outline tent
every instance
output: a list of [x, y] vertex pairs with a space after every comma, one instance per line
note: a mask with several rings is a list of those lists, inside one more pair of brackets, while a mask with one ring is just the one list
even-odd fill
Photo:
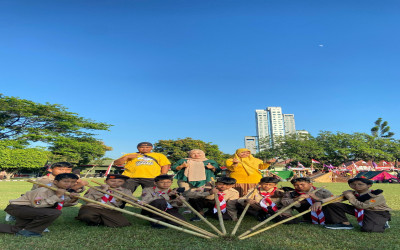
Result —
[[294, 173], [291, 171], [270, 171], [270, 173], [276, 175], [282, 179], [285, 179], [286, 180], [292, 177], [293, 177]]
[[396, 176], [394, 176], [384, 171], [370, 171], [366, 172], [361, 172], [355, 177], [358, 178], [364, 178], [372, 180], [376, 182], [380, 181], [379, 182], [393, 179], [397, 179]]

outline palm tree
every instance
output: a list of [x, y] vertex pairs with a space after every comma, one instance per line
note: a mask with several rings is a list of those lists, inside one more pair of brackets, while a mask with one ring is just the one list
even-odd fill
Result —
[[382, 118], [378, 118], [375, 122], [375, 125], [372, 129], [371, 127], [371, 132], [372, 136], [380, 138], [390, 138], [394, 136], [394, 132], [390, 132], [390, 126], [388, 126], [388, 122], [387, 121], [383, 121], [382, 123]]

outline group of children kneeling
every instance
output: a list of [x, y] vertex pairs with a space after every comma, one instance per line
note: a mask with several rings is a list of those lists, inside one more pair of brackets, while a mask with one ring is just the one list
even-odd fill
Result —
[[[256, 188], [250, 190], [246, 196], [239, 197], [239, 192], [233, 188], [236, 182], [235, 178], [225, 177], [218, 178], [214, 186], [205, 186], [188, 190], [177, 189], [171, 190], [173, 182], [172, 176], [166, 175], [160, 175], [154, 179], [154, 187], [144, 188], [139, 204], [149, 204], [180, 219], [185, 220], [184, 216], [179, 212], [179, 208], [185, 207], [183, 200], [187, 200], [192, 207], [205, 217], [217, 217], [217, 209], [214, 198], [217, 194], [223, 219], [236, 221], [238, 213], [242, 212], [244, 207], [249, 204], [248, 214], [254, 216], [258, 221], [262, 221], [275, 214], [278, 210], [300, 200], [302, 201], [292, 207], [300, 213], [309, 209], [312, 211], [304, 215], [302, 220], [294, 219], [285, 224], [294, 224], [304, 222], [323, 225], [329, 229], [353, 229], [345, 214], [355, 215], [362, 231], [369, 232], [382, 232], [389, 227], [390, 209], [387, 205], [381, 190], [371, 190], [372, 181], [360, 178], [349, 179], [348, 183], [352, 189], [342, 193], [350, 204], [338, 202], [329, 204], [322, 207], [322, 204], [334, 198], [332, 193], [324, 188], [311, 192], [316, 189], [308, 178], [297, 178], [292, 180], [293, 188], [277, 188], [278, 179], [271, 177], [262, 178]], [[51, 174], [38, 179], [37, 182], [55, 187], [57, 191], [35, 185], [31, 190], [17, 199], [11, 200], [5, 211], [16, 219], [15, 225], [5, 224], [0, 224], [0, 232], [14, 234], [28, 237], [41, 235], [60, 215], [63, 207], [76, 205], [78, 201], [77, 196], [84, 191], [87, 183], [71, 172], [71, 165], [67, 163], [54, 163], [51, 168]], [[82, 205], [76, 218], [91, 226], [122, 227], [132, 225], [121, 212], [105, 208], [97, 204], [88, 202]], [[106, 194], [91, 188], [83, 195], [89, 199], [120, 208], [124, 208], [125, 202], [113, 197], [111, 189], [124, 193], [128, 197], [132, 195], [131, 191], [123, 187], [128, 177], [121, 175], [114, 175], [110, 174], [99, 188], [111, 194]], [[176, 225], [176, 223], [158, 215], [142, 210], [141, 214]], [[292, 210], [289, 209], [274, 219], [275, 222], [292, 217]], [[165, 228], [161, 224], [151, 223], [153, 228]], [[199, 217], [193, 216], [190, 221], [200, 221]], [[70, 192], [70, 196], [65, 195], [66, 191]]]

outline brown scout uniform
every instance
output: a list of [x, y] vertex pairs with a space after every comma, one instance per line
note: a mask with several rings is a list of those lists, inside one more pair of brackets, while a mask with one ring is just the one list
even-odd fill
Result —
[[[52, 184], [55, 178], [55, 176], [51, 174], [45, 176], [43, 176], [37, 179], [36, 182], [43, 184], [48, 185]], [[82, 187], [77, 190], [74, 190], [74, 192], [78, 193], [82, 193], [85, 189], [85, 187]], [[34, 190], [40, 187], [39, 185], [35, 184], [34, 183], [31, 190]]]
[[[104, 225], [110, 227], [119, 227], [130, 226], [131, 224], [123, 215], [121, 212], [105, 208], [97, 204], [88, 202], [80, 208], [78, 216], [76, 218], [86, 223], [91, 226]], [[85, 197], [92, 200], [105, 203], [105, 204], [119, 208], [123, 208], [125, 206], [125, 202], [114, 198], [114, 201], [109, 195], [109, 199], [105, 198], [106, 202], [101, 199], [107, 195], [103, 193], [94, 189], [89, 189], [84, 196]], [[127, 195], [127, 196], [131, 196], [132, 194], [130, 190], [125, 188], [120, 187], [115, 189]], [[96, 187], [101, 189], [101, 186]]]
[[[214, 194], [210, 194], [210, 189], [199, 188], [191, 191], [185, 192], [185, 196], [189, 199], [189, 202], [196, 211], [202, 212], [204, 208], [208, 208], [207, 214], [213, 215], [213, 210], [215, 203]], [[235, 188], [231, 188], [223, 191], [224, 195], [224, 200], [226, 201], [227, 209], [227, 213], [223, 213], [224, 220], [237, 220], [237, 211], [236, 204], [239, 197], [239, 193]]]
[[[246, 200], [249, 199], [254, 200], [258, 203], [257, 204], [253, 204], [249, 206], [248, 213], [255, 216], [259, 215], [260, 212], [264, 212], [270, 214], [274, 214], [274, 212], [271, 208], [271, 206], [268, 206], [268, 212], [265, 212], [262, 208], [260, 204], [261, 200], [265, 198], [260, 194], [260, 188], [255, 189], [254, 187], [253, 189], [252, 189], [248, 191], [249, 197], [245, 196], [242, 197], [237, 200], [238, 204], [237, 206], [241, 209], [243, 209], [247, 204]], [[281, 200], [284, 195], [284, 191], [278, 188], [277, 188], [273, 194], [269, 197], [273, 203], [275, 203], [278, 209], [282, 208]], [[261, 192], [272, 192], [273, 188], [272, 187], [269, 191], [261, 190]], [[252, 191], [255, 190], [254, 192]]]
[[[56, 220], [61, 214], [61, 210], [56, 209], [57, 203], [64, 201], [54, 193], [55, 191], [43, 187], [28, 192], [19, 198], [14, 200], [9, 200], [10, 204], [3, 210], [17, 219], [15, 225], [4, 224], [0, 224], [0, 232], [7, 233], [16, 233], [22, 229], [41, 234], [43, 230], [50, 226], [54, 220]], [[71, 199], [69, 196], [65, 196], [63, 207], [76, 205], [78, 202], [70, 203]]]
[[[151, 205], [176, 217], [182, 220], [186, 220], [179, 212], [179, 208], [184, 206], [184, 204], [176, 199], [172, 199], [168, 194], [172, 190], [161, 190], [155, 186], [153, 187], [148, 187], [143, 189], [142, 194], [141, 202]], [[171, 221], [159, 216], [144, 210], [140, 211], [143, 215], [147, 215], [152, 218], [172, 224], [177, 225], [177, 224]], [[159, 193], [163, 192], [164, 194]]]
[[[285, 207], [293, 203], [298, 199], [295, 199], [301, 195], [298, 191], [294, 190], [292, 191], [286, 192], [281, 200], [283, 207]], [[309, 202], [305, 199], [300, 202], [300, 204], [294, 206], [290, 209], [284, 212], [283, 215], [287, 217], [290, 217], [293, 210], [291, 209], [296, 209], [299, 213], [308, 210], [311, 206]], [[329, 190], [325, 189], [321, 189], [314, 193], [314, 195], [318, 198], [318, 202], [319, 201], [325, 202], [333, 198], [334, 196]], [[306, 213], [308, 214], [303, 215], [303, 219], [310, 222], [312, 221], [310, 213]], [[315, 190], [315, 188], [311, 187], [310, 191]]]
[[361, 230], [365, 232], [384, 232], [386, 222], [390, 220], [391, 216], [389, 211], [393, 210], [386, 204], [386, 201], [382, 193], [374, 194], [372, 190], [362, 193], [357, 197], [358, 193], [352, 190], [349, 190], [353, 193], [347, 198], [351, 205], [338, 202], [338, 203], [329, 204], [323, 208], [327, 219], [327, 223], [332, 224], [336, 224], [348, 221], [345, 214], [347, 213], [353, 216], [355, 215], [355, 208], [360, 209], [364, 209], [364, 216], [362, 222]]

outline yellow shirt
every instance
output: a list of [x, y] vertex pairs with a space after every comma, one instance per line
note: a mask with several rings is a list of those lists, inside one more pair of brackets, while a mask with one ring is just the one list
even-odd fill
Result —
[[122, 174], [131, 178], [154, 178], [161, 174], [161, 166], [170, 165], [171, 163], [164, 154], [151, 152], [145, 154], [152, 157], [158, 161], [158, 163], [152, 159], [142, 154], [141, 153], [138, 157], [128, 161], [125, 164], [125, 170]]

